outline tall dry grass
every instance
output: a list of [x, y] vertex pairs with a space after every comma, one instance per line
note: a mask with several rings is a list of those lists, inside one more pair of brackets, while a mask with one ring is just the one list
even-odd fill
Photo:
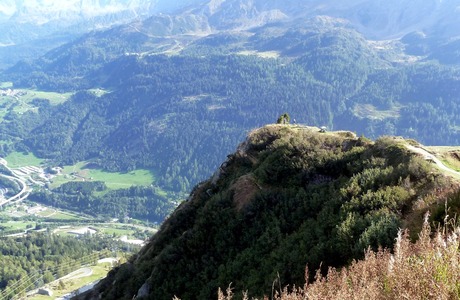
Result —
[[[318, 272], [313, 283], [300, 287], [286, 288], [282, 291], [276, 292], [265, 299], [287, 300], [312, 299], [400, 299], [460, 299], [460, 227], [454, 227], [449, 232], [444, 228], [439, 230], [433, 235], [426, 217], [417, 242], [411, 243], [407, 232], [400, 231], [397, 237], [393, 253], [386, 250], [381, 250], [377, 252], [367, 251], [364, 260], [353, 262], [350, 266], [339, 271], [333, 268], [329, 269], [328, 275], [324, 277]], [[233, 295], [230, 287], [225, 293], [219, 290], [218, 300], [231, 300]], [[243, 299], [249, 299], [245, 295]]]

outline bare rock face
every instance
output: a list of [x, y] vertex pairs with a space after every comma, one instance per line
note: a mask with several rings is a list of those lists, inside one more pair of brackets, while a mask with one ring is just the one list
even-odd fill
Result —
[[[212, 0], [204, 1], [196, 0], [194, 4], [203, 3], [190, 10], [196, 13], [201, 12], [207, 15], [215, 28], [224, 29], [230, 27], [246, 28], [258, 26], [272, 22], [290, 20], [321, 15], [347, 20], [354, 27], [368, 38], [381, 40], [386, 39], [400, 38], [406, 34], [417, 31], [445, 37], [460, 36], [460, 29], [457, 22], [460, 12], [460, 0], [348, 0], [338, 2], [331, 0], [300, 0], [294, 1], [288, 0], [284, 1], [270, 0]], [[160, 0], [158, 5], [162, 5], [167, 0]]]

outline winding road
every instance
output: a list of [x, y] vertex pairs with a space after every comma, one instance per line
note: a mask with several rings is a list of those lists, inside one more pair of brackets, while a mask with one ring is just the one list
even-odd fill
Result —
[[[8, 179], [17, 183], [21, 187], [21, 191], [15, 195], [7, 199], [0, 201], [0, 207], [13, 201], [21, 201], [28, 197], [29, 195], [29, 190], [27, 184], [20, 178], [19, 177], [0, 174], [0, 177]], [[2, 158], [0, 160], [0, 164], [1, 164], [6, 168], [13, 174], [12, 170], [7, 167], [7, 161]]]
[[450, 174], [460, 176], [460, 172], [454, 170], [448, 167], [441, 161], [435, 156], [427, 151], [421, 148], [412, 146], [410, 145], [406, 145], [407, 148], [411, 151], [420, 154], [424, 156], [426, 160], [430, 160], [432, 161], [443, 171], [450, 173]]

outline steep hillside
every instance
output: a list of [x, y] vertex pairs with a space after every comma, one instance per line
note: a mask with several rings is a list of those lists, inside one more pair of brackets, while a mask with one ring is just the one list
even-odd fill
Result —
[[[184, 299], [216, 299], [218, 287], [225, 288], [231, 283], [237, 295], [247, 289], [250, 296], [271, 295], [273, 286], [303, 285], [306, 265], [313, 274], [318, 267], [324, 271], [330, 266], [340, 267], [348, 264], [355, 258], [363, 258], [365, 248], [392, 247], [398, 228], [408, 226], [416, 232], [420, 229], [424, 210], [434, 208], [458, 188], [458, 183], [443, 175], [431, 164], [407, 148], [407, 141], [386, 136], [373, 142], [349, 132], [333, 132], [321, 133], [318, 128], [286, 125], [269, 125], [251, 132], [246, 140], [227, 159], [210, 179], [197, 185], [190, 195], [163, 224], [161, 229], [141, 251], [128, 262], [115, 270], [89, 294], [79, 297], [86, 299], [133, 299], [172, 299], [174, 295]], [[442, 214], [437, 217], [442, 220]]]

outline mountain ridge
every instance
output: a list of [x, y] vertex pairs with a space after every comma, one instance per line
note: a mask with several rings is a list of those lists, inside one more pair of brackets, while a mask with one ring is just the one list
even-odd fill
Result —
[[[368, 246], [375, 250], [380, 246], [391, 248], [399, 227], [408, 227], [418, 233], [426, 210], [442, 210], [446, 199], [459, 188], [459, 183], [440, 173], [424, 159], [403, 146], [409, 141], [384, 136], [374, 142], [345, 131], [321, 133], [318, 128], [286, 125], [268, 125], [248, 133], [247, 139], [227, 159], [210, 179], [197, 185], [188, 197], [164, 223], [159, 231], [141, 251], [126, 264], [116, 269], [91, 292], [77, 297], [77, 299], [130, 299], [134, 296], [140, 299], [170, 299], [174, 296], [184, 299], [215, 299], [219, 287], [225, 289], [231, 281], [235, 296], [247, 290], [249, 298], [268, 295], [276, 278], [283, 284], [302, 286], [307, 264], [312, 277], [318, 267], [325, 272], [329, 266], [339, 267], [349, 264], [353, 258], [360, 258]], [[441, 221], [444, 215], [438, 213], [435, 220]]]
[[229, 0], [225, 1], [201, 1], [200, 8], [188, 8], [183, 10], [185, 14], [205, 14], [216, 27], [225, 28], [226, 21], [228, 26], [239, 21], [248, 21], [256, 16], [261, 16], [272, 13], [279, 16], [272, 19], [268, 18], [265, 22], [257, 24], [260, 26], [276, 20], [300, 19], [317, 15], [325, 15], [346, 20], [368, 38], [381, 40], [399, 38], [411, 32], [424, 32], [429, 35], [434, 34], [446, 37], [456, 37], [460, 35], [459, 31], [455, 26], [455, 20], [458, 16], [460, 4], [459, 0], [441, 1], [425, 1], [419, 0], [415, 1], [393, 1], [389, 5], [388, 1], [353, 0], [343, 1], [339, 4], [333, 1], [304, 0], [300, 1], [263, 1], [253, 0], [249, 1], [243, 0]]
[[[305, 0], [300, 2], [255, 1], [239, 0], [213, 1], [190, 1], [179, 4], [175, 3], [168, 6], [167, 1], [155, 1], [157, 2], [127, 0], [121, 5], [112, 1], [101, 2], [95, 1], [85, 2], [85, 6], [78, 8], [76, 2], [64, 7], [60, 6], [53, 2], [43, 12], [47, 22], [51, 22], [53, 13], [49, 10], [56, 5], [57, 19], [64, 19], [62, 13], [67, 15], [66, 10], [70, 12], [72, 18], [83, 18], [86, 10], [92, 14], [102, 14], [131, 11], [131, 16], [123, 17], [120, 21], [138, 16], [142, 18], [160, 18], [166, 15], [179, 17], [183, 19], [192, 16], [203, 20], [207, 27], [213, 29], [209, 33], [222, 31], [247, 29], [265, 26], [274, 22], [287, 22], [290, 26], [303, 23], [305, 19], [321, 15], [344, 20], [361, 33], [367, 38], [380, 40], [400, 38], [409, 33], [420, 32], [437, 41], [448, 41], [459, 36], [460, 32], [455, 25], [458, 10], [451, 7], [460, 7], [460, 1], [456, 0], [446, 1], [418, 1], [417, 5], [404, 1], [395, 1], [390, 10], [382, 2], [350, 0], [337, 5], [331, 2]], [[40, 10], [32, 9], [25, 9], [15, 14], [13, 9], [7, 13], [11, 15], [12, 21], [24, 14], [27, 19], [31, 19], [31, 15], [36, 14], [40, 18]], [[39, 8], [41, 2], [34, 4]], [[5, 45], [10, 42], [3, 40]], [[81, 13], [75, 14], [79, 9]]]

